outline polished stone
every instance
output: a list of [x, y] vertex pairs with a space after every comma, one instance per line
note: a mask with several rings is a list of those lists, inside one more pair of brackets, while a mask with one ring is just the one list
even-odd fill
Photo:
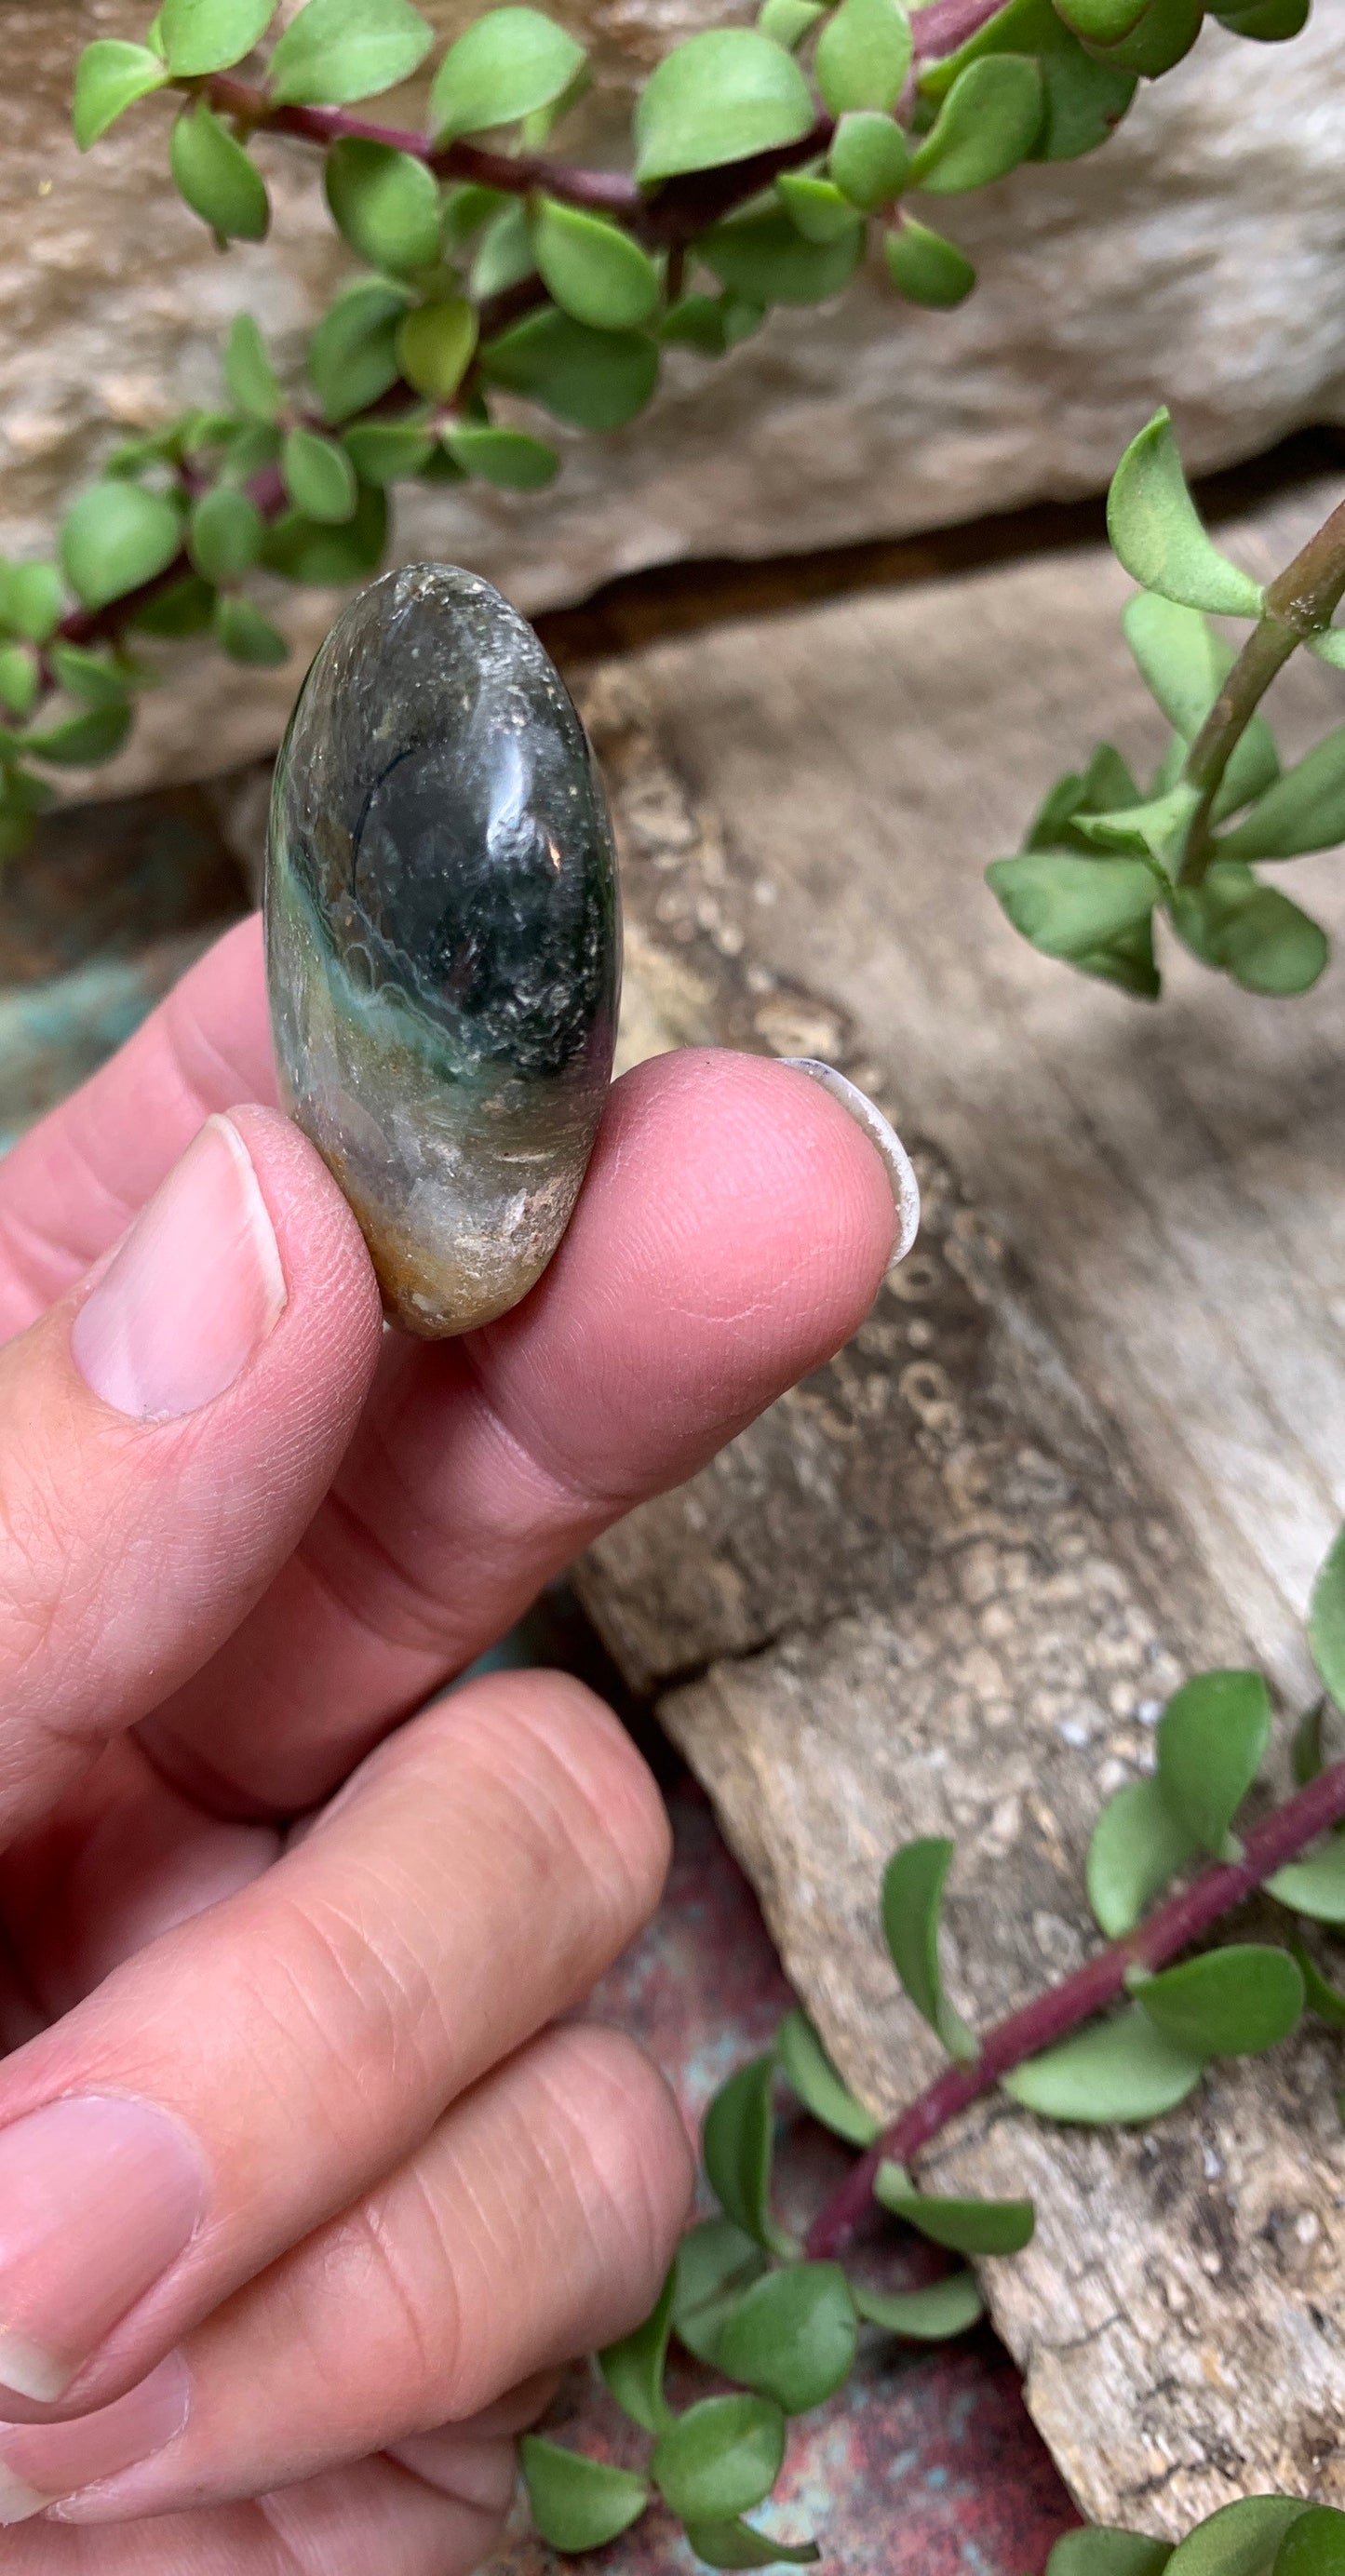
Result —
[[362, 1226], [391, 1318], [421, 1336], [451, 1336], [493, 1319], [528, 1292], [552, 1256], [575, 1204], [610, 1078], [620, 977], [619, 901], [607, 803], [583, 728], [563, 683], [529, 626], [485, 580], [433, 562], [391, 572], [365, 590], [342, 614], [318, 653], [298, 700], [276, 769], [267, 867], [267, 954], [273, 1025], [285, 1103], [327, 1161]]

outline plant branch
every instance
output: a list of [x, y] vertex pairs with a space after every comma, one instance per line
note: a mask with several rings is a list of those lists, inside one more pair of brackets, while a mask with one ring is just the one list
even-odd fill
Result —
[[973, 2064], [950, 2066], [870, 2147], [814, 2221], [806, 2243], [810, 2259], [830, 2259], [845, 2246], [869, 2210], [878, 2167], [887, 2160], [904, 2166], [954, 2119], [1016, 2067], [1041, 2054], [1126, 1995], [1126, 1979], [1133, 1969], [1158, 1970], [1210, 1931], [1219, 1920], [1248, 1899], [1265, 1880], [1345, 1816], [1345, 1760], [1332, 1765], [1246, 1835], [1241, 1860], [1216, 1863], [1154, 1911], [1135, 1931], [1103, 1949], [1080, 1969], [1002, 2021], [986, 2035]]
[[1267, 589], [1263, 613], [1233, 667], [1186, 759], [1183, 778], [1201, 791], [1201, 801], [1189, 828], [1179, 881], [1198, 886], [1218, 851], [1209, 829], [1212, 810], [1232, 753], [1271, 683], [1300, 644], [1327, 626], [1345, 591], [1345, 506], [1342, 502]]

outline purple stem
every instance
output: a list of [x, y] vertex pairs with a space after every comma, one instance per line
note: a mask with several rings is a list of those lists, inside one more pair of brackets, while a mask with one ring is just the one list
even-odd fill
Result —
[[1345, 1760], [1331, 1766], [1247, 1834], [1241, 1860], [1216, 1864], [1154, 1911], [1138, 1929], [1101, 1951], [1078, 1971], [999, 2023], [986, 2035], [974, 2064], [950, 2066], [868, 2149], [814, 2221], [806, 2242], [810, 2259], [831, 2259], [847, 2244], [871, 2207], [874, 2181], [882, 2162], [905, 2165], [955, 2118], [1013, 2069], [1053, 2046], [1125, 1995], [1127, 1973], [1136, 1967], [1152, 1971], [1172, 1960], [1245, 1900], [1277, 1870], [1345, 1816]]

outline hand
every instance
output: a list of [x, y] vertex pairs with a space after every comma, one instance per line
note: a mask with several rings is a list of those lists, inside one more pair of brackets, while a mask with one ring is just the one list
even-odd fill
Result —
[[795, 1070], [720, 1053], [664, 1057], [616, 1085], [577, 1213], [552, 1268], [521, 1309], [465, 1341], [420, 1346], [386, 1335], [357, 1227], [319, 1157], [276, 1110], [256, 922], [223, 939], [112, 1063], [0, 1164], [0, 2035], [0, 2512], [14, 2576], [461, 2576], [492, 2544], [513, 2491], [513, 2433], [545, 2402], [554, 2366], [629, 2329], [651, 2305], [689, 2200], [690, 2153], [667, 2089], [625, 2037], [569, 2017], [658, 1902], [668, 1846], [658, 1793], [616, 1720], [577, 1683], [556, 1673], [498, 1674], [431, 1700], [597, 1532], [642, 1498], [681, 1479], [856, 1327], [877, 1289], [895, 1230], [884, 1166], [841, 1106]]

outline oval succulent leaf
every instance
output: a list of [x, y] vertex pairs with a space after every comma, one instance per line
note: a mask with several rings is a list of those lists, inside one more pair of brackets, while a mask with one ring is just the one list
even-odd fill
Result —
[[1094, 2526], [1068, 2532], [1055, 2544], [1048, 2559], [1044, 2576], [1161, 2576], [1172, 2555], [1172, 2544], [1152, 2537], [1112, 2527]]
[[1178, 1689], [1168, 1701], [1157, 1729], [1158, 1780], [1165, 1802], [1198, 1845], [1216, 1857], [1225, 1856], [1230, 1827], [1256, 1777], [1271, 1735], [1271, 1707], [1264, 1679], [1254, 1672], [1223, 1671], [1198, 1675]]
[[1144, 2124], [1174, 2108], [1192, 2092], [1203, 2075], [1204, 2058], [1178, 2046], [1133, 2005], [1127, 2012], [1089, 2028], [1002, 2078], [1002, 2089], [1023, 2106], [1055, 2121], [1085, 2125]]
[[755, 22], [757, 30], [793, 52], [803, 40], [827, 14], [820, 0], [764, 0]]
[[645, 251], [616, 225], [545, 196], [540, 200], [531, 223], [532, 243], [537, 269], [558, 306], [576, 320], [603, 330], [634, 328], [648, 319], [658, 305], [661, 289], [658, 268]]
[[977, 58], [959, 75], [942, 106], [933, 130], [911, 160], [909, 185], [938, 194], [962, 193], [1004, 176], [1030, 154], [1042, 120], [1043, 90], [1039, 65], [1031, 57], [1002, 54]]
[[646, 83], [635, 109], [636, 179], [645, 185], [688, 171], [709, 168], [794, 142], [810, 131], [815, 112], [806, 80], [789, 51], [754, 29], [718, 28], [695, 34], [667, 54]]
[[1248, 861], [1293, 857], [1333, 846], [1345, 839], [1345, 728], [1337, 727], [1271, 786], [1241, 823], [1219, 841], [1220, 856]]
[[1152, 870], [1143, 860], [1120, 858], [1099, 865], [1096, 860], [1064, 852], [1037, 851], [994, 863], [986, 870], [988, 882], [1013, 926], [1044, 954], [1085, 965], [1095, 953], [1130, 930], [1148, 924], [1159, 890]]
[[1310, 2509], [1303, 2500], [1278, 2495], [1246, 2498], [1226, 2506], [1205, 2520], [1177, 2546], [1167, 2564], [1169, 2576], [1270, 2576], [1277, 2553], [1292, 2525]]
[[828, 165], [836, 185], [861, 210], [872, 211], [896, 198], [905, 183], [910, 161], [909, 149], [900, 127], [886, 114], [860, 110], [842, 114], [831, 144]]
[[434, 32], [408, 0], [309, 0], [281, 34], [271, 56], [268, 79], [269, 94], [279, 103], [342, 105], [376, 95], [413, 75], [434, 44]]
[[589, 2458], [534, 2435], [525, 2435], [520, 2444], [520, 2461], [535, 2524], [543, 2540], [565, 2553], [576, 2553], [604, 2545], [631, 2526], [649, 2502], [649, 2489], [643, 2477]]
[[1273, 2576], [1340, 2576], [1345, 2566], [1345, 2512], [1325, 2506], [1313, 2505], [1292, 2522], [1282, 2538], [1274, 2561]]
[[715, 2218], [693, 2227], [680, 2243], [675, 2270], [673, 2325], [679, 2339], [696, 2357], [713, 2363], [722, 2328], [745, 2292], [766, 2270], [766, 2257], [760, 2245], [726, 2218]]
[[907, 1843], [894, 1853], [885, 1870], [882, 1891], [882, 1922], [888, 1950], [906, 1994], [955, 2057], [968, 2062], [977, 2054], [974, 2036], [944, 1996], [939, 1958], [939, 1931], [944, 1887], [954, 1848], [946, 1838], [928, 1837]]
[[815, 54], [815, 71], [820, 90], [830, 112], [837, 117], [851, 110], [891, 110], [901, 93], [911, 63], [913, 42], [910, 19], [898, 0], [842, 0], [820, 33]]
[[802, 2011], [795, 2007], [784, 2020], [777, 2034], [776, 2047], [781, 2070], [806, 2109], [823, 2125], [856, 2146], [867, 2146], [879, 2134], [880, 2124], [847, 2088], [832, 2063], [813, 2025]]
[[949, 2250], [980, 2257], [1021, 2251], [1031, 2240], [1036, 2225], [1032, 2202], [1025, 2200], [995, 2201], [919, 2194], [902, 2167], [890, 2162], [881, 2165], [874, 2187], [875, 2199], [933, 2241]]
[[177, 512], [167, 498], [129, 481], [105, 480], [80, 496], [65, 516], [60, 535], [61, 560], [70, 585], [87, 608], [98, 609], [136, 589], [164, 570], [181, 548], [181, 527]]
[[1202, 2058], [1263, 2053], [1284, 2038], [1297, 2024], [1304, 2006], [1304, 1980], [1296, 1962], [1285, 1950], [1263, 1944], [1232, 1944], [1135, 1982], [1132, 1989], [1142, 2010], [1176, 2046]]
[[543, 488], [555, 479], [561, 462], [557, 451], [542, 440], [512, 428], [476, 423], [453, 424], [444, 432], [443, 447], [464, 472], [502, 489], [532, 492]]
[[1345, 1706], [1345, 1529], [1341, 1529], [1315, 1579], [1309, 1608], [1308, 1637], [1316, 1669], [1328, 1693], [1338, 1707]]
[[246, 596], [235, 593], [222, 593], [215, 603], [214, 624], [216, 639], [227, 656], [241, 665], [256, 668], [276, 668], [289, 659], [290, 647], [285, 637]]
[[134, 101], [166, 85], [170, 76], [162, 59], [145, 46], [111, 38], [91, 42], [80, 55], [75, 80], [72, 119], [75, 139], [81, 151], [89, 149]]
[[408, 269], [430, 265], [438, 257], [440, 232], [440, 194], [432, 172], [415, 156], [366, 138], [348, 137], [338, 141], [327, 156], [324, 178], [328, 206], [341, 234], [360, 257], [381, 268]]
[[222, 239], [263, 240], [269, 228], [270, 211], [266, 185], [248, 153], [200, 97], [175, 121], [170, 146], [170, 165], [174, 182], [187, 205]]
[[722, 2569], [760, 2568], [777, 2564], [806, 2565], [816, 2563], [822, 2553], [813, 2541], [796, 2544], [781, 2543], [737, 2518], [729, 2521], [690, 2521], [685, 2525], [687, 2541], [696, 2557], [709, 2566]]
[[705, 2115], [702, 2151], [707, 2177], [723, 2210], [736, 2226], [765, 2247], [777, 2241], [769, 2206], [773, 2143], [771, 2102], [774, 2056], [768, 2053], [739, 2068], [716, 2093]]
[[428, 428], [412, 423], [373, 421], [355, 423], [343, 433], [343, 444], [359, 479], [381, 488], [420, 472], [434, 451], [436, 439]]
[[1299, 1941], [1294, 1941], [1293, 1952], [1304, 1979], [1306, 2007], [1328, 2026], [1337, 2029], [1345, 2029], [1345, 1997], [1325, 1977], [1317, 1964]]
[[52, 765], [82, 768], [100, 765], [114, 757], [124, 745], [133, 723], [131, 705], [124, 703], [92, 709], [25, 737], [25, 747], [36, 757]]
[[302, 426], [289, 430], [282, 449], [281, 470], [291, 501], [307, 518], [323, 525], [343, 525], [353, 517], [358, 491], [354, 469], [346, 452], [338, 443]]
[[687, 2409], [657, 2440], [650, 2463], [652, 2477], [672, 2510], [687, 2520], [722, 2520], [736, 2517], [762, 2501], [771, 2490], [783, 2459], [786, 2430], [784, 2413], [772, 2400], [747, 2393], [705, 2399]]
[[88, 705], [101, 706], [124, 702], [131, 685], [126, 672], [105, 654], [55, 641], [49, 649], [49, 659], [53, 676], [64, 692]]
[[806, 305], [824, 301], [843, 291], [864, 253], [865, 228], [862, 219], [852, 211], [848, 230], [822, 243], [802, 238], [793, 221], [773, 208], [725, 222], [702, 237], [697, 254], [733, 295], [765, 306], [778, 303]]
[[809, 243], [825, 245], [853, 234], [855, 207], [832, 180], [808, 173], [784, 172], [776, 180], [777, 193], [798, 233]]
[[610, 2393], [626, 2414], [650, 2433], [658, 2433], [671, 2418], [662, 2390], [676, 2286], [676, 2264], [667, 2273], [658, 2301], [648, 2318], [633, 2332], [598, 2354], [599, 2370]]
[[434, 81], [430, 104], [430, 128], [439, 142], [512, 123], [552, 104], [564, 95], [585, 68], [585, 50], [560, 26], [540, 12], [526, 6], [507, 6], [487, 11], [472, 22], [448, 49]]
[[884, 234], [885, 267], [891, 284], [910, 301], [935, 309], [952, 309], [962, 302], [976, 284], [976, 271], [971, 261], [956, 245], [906, 214], [897, 228]]
[[53, 563], [38, 561], [6, 566], [0, 574], [0, 620], [31, 642], [44, 643], [54, 631], [62, 615], [65, 593], [59, 572]]
[[851, 2283], [851, 2294], [861, 2319], [900, 2338], [918, 2342], [944, 2341], [971, 2328], [983, 2316], [985, 2302], [973, 2272], [959, 2269], [921, 2288], [885, 2293]]
[[390, 281], [370, 279], [358, 281], [336, 299], [310, 336], [306, 367], [328, 422], [340, 423], [374, 402], [396, 382], [400, 371], [398, 329], [408, 303], [407, 291]]
[[421, 305], [407, 313], [397, 329], [396, 352], [402, 374], [417, 392], [434, 401], [446, 401], [457, 391], [475, 352], [478, 328], [476, 311], [464, 297]]
[[170, 73], [177, 78], [198, 77], [229, 68], [244, 58], [260, 41], [275, 14], [276, 0], [163, 0], [156, 24]]
[[1345, 1839], [1332, 1835], [1312, 1852], [1278, 1870], [1266, 1883], [1268, 1891], [1278, 1902], [1309, 1918], [1337, 1925], [1345, 1925]]
[[25, 718], [36, 704], [40, 687], [40, 673], [36, 655], [28, 645], [21, 643], [7, 643], [0, 647], [0, 701], [10, 715]]
[[1122, 565], [1141, 586], [1179, 604], [1213, 613], [1259, 617], [1263, 603], [1262, 589], [1217, 549], [1203, 527], [1185, 479], [1169, 413], [1162, 408], [1128, 447], [1113, 478], [1108, 499], [1108, 529], [1112, 547]]
[[715, 2365], [728, 2377], [773, 2400], [788, 2414], [798, 2414], [820, 2404], [844, 2383], [854, 2362], [857, 2336], [856, 2313], [844, 2272], [835, 2263], [796, 2263], [770, 2273], [747, 2291], [719, 2335]]
[[281, 404], [281, 390], [269, 358], [259, 326], [251, 314], [236, 314], [230, 330], [224, 365], [226, 383], [234, 403], [249, 419], [268, 424], [276, 420]]
[[1156, 1778], [1147, 1778], [1124, 1786], [1107, 1801], [1099, 1816], [1089, 1846], [1086, 1875], [1089, 1901], [1098, 1924], [1110, 1940], [1120, 1938], [1137, 1924], [1150, 1905], [1191, 1858], [1199, 1846], [1165, 1798]]
[[657, 345], [643, 334], [597, 331], [551, 308], [528, 316], [494, 339], [482, 353], [482, 370], [494, 383], [535, 401], [570, 425], [599, 431], [624, 427], [649, 401], [657, 383], [659, 356]]

